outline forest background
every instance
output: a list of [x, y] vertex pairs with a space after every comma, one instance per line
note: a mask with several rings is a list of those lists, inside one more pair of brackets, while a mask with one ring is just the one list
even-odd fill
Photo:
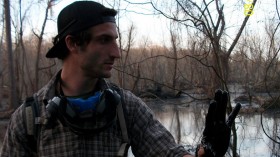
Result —
[[[279, 9], [280, 5], [277, 0], [237, 0], [233, 1], [221, 0], [148, 0], [144, 1], [120, 0], [100, 0], [99, 2], [118, 11], [117, 21], [119, 37], [118, 42], [121, 52], [121, 57], [114, 66], [113, 76], [110, 80], [123, 88], [128, 89], [142, 98], [173, 98], [183, 96], [187, 96], [194, 100], [207, 100], [213, 97], [214, 91], [219, 88], [227, 91], [232, 83], [240, 85], [245, 89], [244, 96], [250, 101], [255, 101], [264, 109], [279, 107], [280, 75], [279, 55], [280, 45], [280, 33], [279, 29], [280, 21]], [[61, 67], [61, 61], [54, 59], [46, 59], [45, 54], [52, 45], [52, 39], [56, 34], [56, 21], [57, 15], [61, 8], [73, 1], [59, 0], [5, 0], [1, 1], [0, 18], [0, 94], [1, 117], [8, 117], [21, 103], [27, 96], [31, 96], [49, 81]], [[236, 156], [236, 140], [232, 140], [233, 156]], [[233, 125], [233, 139], [236, 139], [236, 129]], [[267, 97], [261, 97], [256, 93], [266, 93]], [[232, 104], [228, 104], [228, 112], [232, 111]]]
[[[237, 83], [246, 88], [246, 95], [252, 100], [256, 92], [269, 92], [270, 102], [278, 102], [278, 95], [273, 94], [279, 92], [280, 87], [279, 78], [279, 57], [278, 53], [280, 48], [279, 41], [279, 13], [277, 0], [261, 1], [246, 0], [242, 1], [204, 0], [191, 1], [187, 0], [161, 1], [155, 1], [135, 2], [127, 0], [108, 0], [101, 1], [105, 6], [115, 8], [119, 13], [117, 19], [119, 37], [118, 41], [121, 51], [121, 58], [115, 65], [111, 81], [126, 89], [130, 90], [141, 97], [174, 97], [183, 94], [190, 95], [187, 91], [194, 93], [204, 94], [204, 98], [212, 98], [215, 89], [220, 88], [228, 91], [228, 84]], [[61, 65], [61, 61], [54, 59], [46, 59], [45, 54], [52, 45], [52, 39], [56, 34], [56, 17], [61, 8], [72, 1], [58, 0], [25, 0], [13, 1], [3, 0], [1, 13], [0, 72], [0, 102], [5, 109], [12, 109], [17, 107], [24, 98], [37, 91], [57, 72]], [[7, 7], [6, 2], [10, 5], [10, 17], [5, 12]], [[148, 20], [151, 16], [158, 23], [153, 23]], [[9, 17], [10, 27], [4, 21]], [[146, 25], [145, 31], [140, 29]], [[139, 22], [139, 27], [133, 21]], [[265, 103], [261, 98], [260, 103]], [[136, 18], [130, 15], [138, 15]]]

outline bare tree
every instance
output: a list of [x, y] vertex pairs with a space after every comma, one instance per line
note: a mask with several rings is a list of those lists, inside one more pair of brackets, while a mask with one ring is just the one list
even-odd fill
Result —
[[[3, 24], [2, 27], [2, 32], [0, 40], [0, 48], [1, 46], [0, 51], [0, 100], [2, 100], [3, 96], [3, 83], [2, 85], [3, 79], [3, 65], [4, 67], [3, 62], [3, 48], [4, 32], [4, 10], [3, 13], [0, 15], [2, 15], [1, 22]], [[0, 101], [0, 106], [2, 106], [2, 101]]]
[[178, 63], [177, 57], [178, 55], [178, 38], [174, 32], [170, 30], [170, 33], [172, 48], [174, 56], [172, 56], [176, 59], [174, 61], [174, 66], [173, 70], [174, 69], [172, 81], [172, 87], [175, 88], [176, 86], [177, 71]]
[[[203, 63], [209, 66], [213, 71], [214, 75], [212, 75], [211, 83], [211, 87], [208, 92], [209, 94], [214, 93], [213, 91], [218, 88], [222, 88], [228, 90], [227, 84], [229, 67], [229, 58], [242, 33], [243, 30], [253, 10], [249, 10], [247, 16], [245, 16], [239, 30], [230, 46], [227, 50], [221, 45], [223, 37], [225, 36], [225, 24], [226, 26], [224, 11], [224, 6], [220, 0], [214, 0], [210, 1], [202, 0], [200, 5], [196, 1], [178, 0], [171, 2], [171, 6], [173, 5], [175, 6], [175, 10], [169, 10], [170, 6], [166, 6], [169, 8], [166, 10], [157, 3], [152, 1], [150, 2], [154, 9], [167, 18], [177, 22], [187, 27], [191, 27], [198, 30], [206, 36], [210, 44], [212, 55], [212, 61], [209, 65], [209, 63]], [[234, 136], [232, 145], [233, 151], [233, 156], [237, 156], [236, 150], [237, 146], [237, 140], [236, 129], [233, 125], [233, 136]], [[251, 6], [255, 6], [257, 0], [254, 0]], [[231, 112], [231, 105], [229, 105], [229, 112]], [[216, 9], [215, 11], [211, 10], [211, 7]], [[168, 2], [161, 2], [165, 4]]]
[[[271, 99], [269, 103], [267, 108], [273, 108], [279, 106], [280, 99], [280, 95], [278, 94], [272, 94], [276, 90], [278, 91], [280, 86], [278, 81], [280, 73], [279, 68], [279, 57], [280, 47], [278, 43], [279, 43], [279, 33], [280, 21], [279, 23], [280, 16], [278, 8], [278, 4], [275, 0], [276, 6], [276, 10], [277, 16], [271, 21], [267, 24], [266, 25], [266, 33], [268, 37], [268, 44], [267, 53], [266, 51], [267, 56], [266, 65], [264, 69], [265, 76], [264, 77], [264, 81], [265, 87]], [[273, 128], [265, 128], [264, 125], [263, 120], [263, 116], [261, 113], [261, 124], [263, 131], [267, 137], [271, 140], [272, 146], [272, 156], [279, 156], [279, 149], [280, 143], [279, 138], [280, 140], [279, 133], [279, 122], [275, 121], [273, 121]], [[270, 113], [276, 116], [277, 116], [277, 113]]]
[[[131, 49], [133, 45], [134, 36], [135, 32], [135, 27], [132, 23], [128, 29], [127, 38], [121, 38], [127, 41], [119, 41], [120, 45], [121, 45], [120, 50], [121, 48], [121, 57], [119, 61], [120, 64], [119, 64], [123, 72], [129, 70], [127, 66], [128, 65], [130, 60], [129, 61]], [[120, 80], [122, 88], [127, 88], [128, 86], [127, 78], [125, 77], [124, 73], [122, 73], [121, 82]], [[119, 33], [122, 37], [124, 34], [125, 33]], [[118, 31], [120, 32], [120, 30]]]
[[10, 88], [10, 109], [14, 109], [18, 107], [19, 104], [18, 99], [16, 88], [16, 84], [14, 71], [13, 54], [12, 43], [11, 30], [11, 26], [10, 9], [10, 1], [8, 0], [4, 0], [5, 17], [6, 25], [6, 37], [7, 51], [9, 63]]
[[47, 6], [45, 10], [45, 14], [43, 23], [42, 25], [40, 34], [38, 34], [34, 32], [34, 33], [38, 39], [37, 48], [36, 56], [35, 69], [35, 90], [36, 92], [39, 88], [39, 74], [40, 68], [39, 66], [40, 56], [42, 48], [43, 37], [46, 25], [46, 23], [48, 19], [49, 14], [49, 10], [50, 10], [52, 6], [52, 1], [54, 0], [47, 0]]
[[34, 88], [34, 81], [32, 80], [31, 69], [28, 65], [29, 63], [30, 65], [30, 60], [28, 60], [25, 42], [23, 38], [24, 32], [24, 26], [26, 22], [28, 12], [29, 12], [31, 7], [34, 3], [26, 4], [28, 5], [26, 9], [24, 10], [23, 11], [22, 1], [19, 1], [19, 17], [14, 19], [19, 19], [19, 22], [13, 22], [19, 24], [14, 26], [16, 31], [15, 40], [15, 67], [17, 84], [17, 90], [19, 94], [19, 98], [21, 98], [24, 96], [28, 95], [29, 91]]
[[[187, 27], [193, 27], [198, 30], [207, 37], [210, 43], [211, 47], [212, 57], [213, 57], [211, 65], [213, 71], [215, 75], [213, 75], [210, 91], [210, 93], [215, 93], [212, 91], [218, 88], [223, 88], [228, 90], [227, 84], [229, 67], [229, 58], [249, 18], [250, 13], [254, 10], [249, 11], [247, 17], [246, 15], [244, 19], [237, 34], [234, 39], [229, 48], [230, 49], [225, 50], [221, 44], [222, 39], [225, 34], [225, 24], [224, 6], [220, 0], [215, 0], [209, 1], [203, 0], [200, 5], [194, 1], [176, 0], [175, 4], [177, 9], [181, 12], [179, 15], [170, 13], [165, 11], [152, 2], [151, 3], [155, 9], [167, 18], [168, 18], [184, 25]], [[236, 150], [237, 146], [237, 142], [236, 129], [233, 125], [233, 152], [233, 156], [237, 156]], [[255, 6], [257, 0], [253, 0], [252, 6]], [[211, 11], [210, 7], [216, 8], [216, 11]], [[229, 105], [229, 112], [231, 112], [231, 105]], [[213, 17], [217, 17], [216, 19]]]

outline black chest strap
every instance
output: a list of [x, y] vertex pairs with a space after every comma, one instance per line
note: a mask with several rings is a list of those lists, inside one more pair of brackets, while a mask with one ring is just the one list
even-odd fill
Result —
[[40, 112], [40, 107], [38, 103], [37, 97], [35, 94], [34, 96], [26, 98], [26, 99], [23, 104], [24, 108], [23, 112], [24, 122], [26, 126], [26, 129], [27, 137], [30, 142], [29, 142], [31, 150], [34, 153], [36, 153], [38, 148], [39, 141], [38, 139], [40, 135], [40, 127], [41, 123]]

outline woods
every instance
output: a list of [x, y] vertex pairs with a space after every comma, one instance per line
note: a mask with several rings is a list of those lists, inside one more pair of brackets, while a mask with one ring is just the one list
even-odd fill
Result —
[[[230, 84], [238, 84], [243, 86], [246, 90], [244, 94], [249, 101], [258, 100], [264, 109], [279, 107], [280, 75], [279, 59], [280, 41], [279, 23], [280, 18], [277, 0], [271, 0], [272, 7], [271, 12], [265, 15], [255, 23], [249, 23], [251, 19], [265, 2], [254, 0], [246, 0], [252, 4], [252, 9], [245, 8], [246, 1], [238, 1], [233, 4], [220, 0], [208, 0], [195, 1], [185, 0], [136, 2], [125, 0], [110, 0], [103, 4], [113, 7], [119, 11], [118, 28], [119, 37], [118, 42], [121, 52], [121, 57], [115, 65], [111, 81], [141, 97], [158, 98], [172, 98], [186, 95], [195, 100], [207, 100], [213, 97], [214, 91], [219, 88], [228, 90]], [[45, 54], [52, 44], [51, 39], [54, 35], [49, 35], [46, 31], [47, 24], [56, 20], [52, 13], [52, 9], [61, 1], [48, 0], [40, 1], [33, 0], [27, 1], [15, 1], [3, 0], [3, 12], [1, 10], [0, 73], [0, 103], [2, 111], [14, 110], [26, 96], [30, 96], [41, 88], [60, 68], [61, 61], [54, 59], [46, 59]], [[132, 23], [128, 25], [121, 23], [123, 13], [128, 15], [129, 11], [126, 6], [139, 6], [145, 4], [151, 7], [150, 13], [167, 20], [167, 30], [164, 35], [167, 42], [157, 46], [148, 38], [136, 38], [137, 26]], [[35, 16], [31, 9], [37, 6], [43, 14], [36, 26], [31, 19]], [[239, 156], [236, 147], [236, 127], [233, 126], [232, 156]], [[231, 23], [231, 19], [237, 12], [239, 16], [238, 23]], [[269, 97], [262, 98], [256, 93], [267, 93]], [[228, 104], [228, 112], [232, 111], [232, 104]], [[199, 94], [199, 97], [193, 97], [192, 94]], [[258, 10], [253, 10], [255, 6]]]

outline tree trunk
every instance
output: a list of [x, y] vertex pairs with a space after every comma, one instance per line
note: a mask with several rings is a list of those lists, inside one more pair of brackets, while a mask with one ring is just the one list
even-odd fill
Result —
[[38, 37], [37, 53], [36, 53], [35, 72], [35, 90], [36, 92], [39, 88], [39, 72], [40, 68], [39, 65], [40, 55], [43, 39], [44, 32], [46, 24], [48, 17], [48, 12], [51, 6], [51, 0], [47, 2], [47, 7], [45, 11], [45, 16], [41, 31], [40, 35], [36, 37]]
[[173, 58], [174, 56], [174, 70], [172, 78], [172, 88], [174, 88], [175, 90], [176, 85], [177, 69], [178, 64], [177, 55], [178, 48], [177, 45], [177, 38], [174, 32], [173, 33], [171, 29], [170, 31], [171, 41], [173, 53], [174, 54]]
[[16, 89], [16, 84], [14, 72], [13, 56], [12, 47], [11, 29], [10, 9], [10, 1], [8, 0], [4, 0], [5, 17], [6, 25], [6, 42], [7, 46], [8, 62], [10, 85], [10, 109], [14, 109], [18, 107], [19, 105]]
[[[0, 100], [2, 100], [3, 96], [3, 91], [2, 93], [3, 89], [3, 83], [2, 85], [3, 79], [3, 58], [2, 60], [3, 56], [3, 44], [4, 28], [4, 20], [2, 21], [3, 23], [2, 32], [0, 42]], [[2, 19], [4, 19], [4, 10], [3, 12], [2, 16], [3, 15]], [[0, 106], [2, 105], [2, 101], [0, 101]]]

